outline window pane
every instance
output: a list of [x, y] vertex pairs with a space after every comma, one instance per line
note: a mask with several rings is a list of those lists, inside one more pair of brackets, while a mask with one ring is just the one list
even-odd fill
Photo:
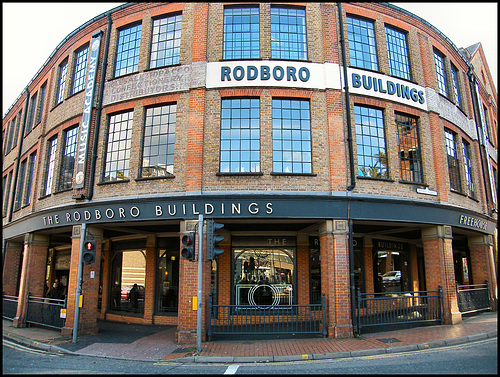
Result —
[[281, 173], [312, 173], [312, 163], [310, 143], [308, 142], [310, 139], [310, 104], [308, 100], [273, 99], [272, 103], [273, 125], [273, 171]]
[[376, 46], [375, 39], [374, 26], [372, 22], [347, 16], [346, 19], [348, 34], [350, 61], [351, 66], [378, 71], [378, 68]]
[[475, 192], [474, 185], [472, 177], [472, 170], [471, 151], [470, 144], [463, 140], [464, 161], [466, 178], [467, 182], [467, 186], [469, 191], [469, 195], [473, 198], [475, 198]]
[[224, 12], [224, 30], [223, 53], [223, 59], [256, 59], [260, 57], [259, 12], [259, 6], [254, 7], [225, 7]]
[[386, 38], [390, 69], [390, 74], [397, 77], [408, 80], [411, 80], [410, 68], [407, 45], [406, 34], [387, 27], [386, 28]]
[[84, 89], [85, 83], [85, 75], [87, 63], [88, 53], [88, 47], [85, 47], [76, 53], [75, 65], [73, 79], [73, 88], [72, 92], [73, 94]]
[[45, 183], [45, 190], [44, 194], [49, 196], [52, 192], [53, 175], [54, 171], [55, 162], [57, 146], [57, 137], [49, 141], [49, 152], [47, 160], [47, 165]]
[[400, 162], [400, 171], [401, 179], [405, 181], [420, 183], [423, 183], [419, 142], [418, 121], [416, 118], [404, 115], [396, 114], [396, 122], [398, 133], [399, 152]]
[[221, 144], [220, 149], [221, 157], [220, 171], [229, 173], [250, 172], [260, 172], [260, 129], [251, 129], [250, 126], [256, 122], [260, 122], [260, 100], [247, 98], [245, 99], [223, 99], [221, 105], [222, 109], [221, 120]]
[[273, 59], [308, 60], [307, 41], [307, 34], [305, 16], [305, 9], [277, 7], [271, 7], [271, 54]]
[[443, 95], [447, 97], [448, 97], [448, 91], [446, 75], [445, 68], [444, 57], [435, 51], [434, 52], [434, 59], [436, 71], [436, 75], [438, 86], [438, 92]]
[[452, 132], [448, 130], [445, 130], [445, 137], [447, 157], [450, 184], [450, 188], [457, 191], [461, 192], [461, 184], [459, 162], [456, 141], [456, 135]]
[[388, 178], [388, 165], [386, 152], [383, 113], [381, 110], [359, 106], [354, 106], [355, 114], [356, 137], [357, 143], [358, 167], [358, 175], [364, 177]]
[[117, 55], [115, 67], [115, 77], [138, 71], [138, 59], [139, 55], [142, 25], [140, 24], [118, 31], [118, 40]]
[[150, 68], [162, 67], [177, 64], [179, 64], [182, 21], [182, 16], [181, 14], [154, 20], [150, 60]]
[[105, 161], [104, 182], [122, 180], [128, 179], [129, 175], [129, 154], [133, 118], [133, 111], [129, 112], [110, 116], [108, 136], [107, 149]]
[[56, 104], [58, 104], [63, 101], [65, 87], [67, 70], [68, 62], [66, 61], [60, 66], [59, 71], [58, 91], [57, 92]]
[[79, 128], [78, 126], [65, 131], [65, 146], [64, 153], [62, 158], [61, 167], [61, 172], [59, 186], [59, 191], [69, 189], [72, 187], [72, 181], [75, 161], [77, 145], [77, 140]]
[[146, 117], [144, 129], [144, 140], [142, 170], [142, 177], [165, 176], [173, 173], [174, 150], [175, 144], [176, 114], [176, 104], [172, 104], [153, 108], [146, 109]]

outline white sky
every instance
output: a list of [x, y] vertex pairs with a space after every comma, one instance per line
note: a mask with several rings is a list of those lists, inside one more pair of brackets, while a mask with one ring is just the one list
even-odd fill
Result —
[[[61, 41], [70, 33], [89, 20], [123, 3], [82, 3], [78, 2], [68, 3], [61, 2], [53, 3], [31, 3], [17, 2], [15, 3], [2, 3], [3, 47], [3, 111], [4, 115]], [[482, 44], [496, 88], [498, 88], [497, 74], [498, 36], [498, 6], [497, 2], [455, 3], [442, 3], [426, 2], [424, 3], [392, 3], [424, 19], [438, 29], [452, 41], [457, 48], [470, 46], [478, 42]]]

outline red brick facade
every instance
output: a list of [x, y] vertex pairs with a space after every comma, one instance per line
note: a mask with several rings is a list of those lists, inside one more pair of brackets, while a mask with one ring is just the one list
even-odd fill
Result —
[[[352, 337], [356, 331], [351, 287], [366, 293], [379, 292], [383, 273], [402, 270], [408, 292], [442, 290], [445, 324], [460, 323], [455, 282], [481, 284], [488, 280], [492, 305], [496, 308], [497, 219], [495, 194], [497, 105], [496, 92], [474, 71], [474, 85], [467, 73], [486, 63], [479, 50], [469, 59], [429, 24], [394, 6], [380, 3], [341, 3], [344, 30], [340, 30], [339, 4], [329, 3], [254, 4], [259, 8], [259, 59], [224, 60], [224, 11], [239, 3], [136, 3], [120, 6], [76, 30], [60, 45], [3, 119], [4, 144], [3, 169], [4, 186], [14, 176], [3, 198], [4, 253], [3, 282], [4, 294], [19, 297], [15, 325], [24, 326], [27, 294], [43, 296], [45, 285], [63, 276], [67, 287], [67, 315], [63, 333], [73, 333], [80, 246], [79, 228], [85, 223], [97, 246], [95, 263], [83, 264], [83, 305], [79, 312], [78, 332], [97, 332], [97, 319], [132, 323], [176, 325], [178, 343], [196, 342], [197, 314], [192, 302], [197, 295], [198, 263], [185, 260], [180, 254], [182, 236], [201, 214], [223, 224], [223, 252], [215, 262], [203, 261], [202, 340], [207, 340], [209, 295], [218, 305], [235, 305], [238, 269], [236, 253], [246, 250], [287, 251], [293, 304], [306, 305], [326, 297], [326, 332], [329, 337]], [[102, 31], [87, 149], [85, 183], [83, 189], [60, 190], [66, 130], [81, 124], [86, 91], [71, 92], [77, 50], [90, 43], [95, 32]], [[221, 172], [223, 100], [248, 98], [259, 99], [259, 171]], [[309, 142], [311, 173], [292, 173], [275, 169], [277, 131], [273, 106], [274, 99], [299, 100], [309, 103], [310, 136], [300, 136], [301, 148]], [[144, 177], [147, 111], [165, 105], [176, 105], [172, 174]], [[271, 10], [276, 6], [305, 10], [307, 47], [307, 59], [297, 61], [273, 59]], [[355, 109], [359, 107], [382, 111], [387, 178], [362, 176], [358, 162], [366, 141], [357, 129]], [[155, 20], [174, 15], [182, 15], [178, 65], [150, 69]], [[356, 68], [348, 43], [347, 16], [372, 21], [378, 62], [378, 72]], [[110, 117], [132, 112], [129, 147], [119, 146], [129, 150], [128, 167], [118, 170], [125, 178], [105, 181], [110, 147]], [[418, 143], [422, 181], [408, 182], [401, 172], [402, 156], [396, 115], [410, 116], [418, 120]], [[424, 105], [382, 95], [382, 91], [354, 92], [352, 72], [421, 89]], [[115, 78], [119, 31], [138, 24], [142, 25], [137, 70]], [[406, 34], [412, 80], [402, 80], [392, 75], [386, 39], [386, 26]], [[310, 76], [272, 82], [259, 78], [238, 78], [234, 73], [237, 67], [247, 74], [258, 65], [277, 66], [289, 75], [302, 69]], [[451, 189], [445, 128], [456, 134], [461, 190]], [[439, 95], [433, 51], [443, 53], [450, 96]], [[32, 131], [21, 134], [32, 97], [46, 84], [45, 103], [37, 105]], [[132, 301], [124, 290], [135, 279], [145, 286], [139, 312], [131, 313]], [[32, 184], [19, 187], [19, 167], [36, 153]], [[62, 102], [55, 105], [61, 63], [68, 61], [67, 83]], [[476, 103], [487, 106], [489, 141], [480, 143], [481, 122]], [[341, 48], [341, 32], [345, 43], [350, 95], [347, 103]], [[144, 255], [144, 265], [127, 265], [122, 256], [131, 251]], [[471, 171], [465, 170], [463, 141], [471, 145]], [[452, 66], [456, 68], [462, 106], [453, 92]], [[58, 138], [54, 166], [49, 166], [50, 140]], [[293, 239], [290, 248], [278, 243], [262, 246], [264, 239]], [[315, 249], [310, 239], [319, 239], [319, 271], [311, 258]], [[220, 65], [234, 68], [231, 81], [224, 81]], [[50, 168], [54, 173], [51, 193], [46, 193]], [[6, 150], [15, 127], [19, 127], [17, 140]], [[470, 270], [463, 273], [462, 257]], [[352, 260], [350, 246], [354, 247], [356, 257]], [[156, 153], [167, 153], [163, 144]], [[241, 147], [231, 145], [232, 154]], [[351, 274], [358, 279], [352, 287]], [[348, 244], [353, 237], [359, 245]], [[31, 179], [26, 171], [24, 183]]]

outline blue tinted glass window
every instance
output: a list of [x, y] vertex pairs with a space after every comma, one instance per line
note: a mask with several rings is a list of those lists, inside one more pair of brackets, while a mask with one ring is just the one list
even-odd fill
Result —
[[436, 76], [438, 85], [438, 92], [443, 95], [447, 97], [448, 97], [448, 88], [446, 75], [444, 57], [435, 51], [434, 52], [434, 59], [436, 72]]
[[312, 173], [312, 150], [311, 135], [310, 104], [309, 100], [273, 99], [272, 104], [272, 121], [273, 125], [272, 129], [273, 151], [273, 172], [280, 173]]
[[259, 12], [259, 7], [226, 7], [224, 10], [224, 24], [223, 59], [258, 59], [260, 55]]
[[354, 106], [355, 114], [356, 138], [358, 162], [358, 175], [362, 177], [388, 178], [388, 164], [386, 150], [385, 136], [383, 114], [382, 110], [361, 106]]
[[372, 22], [347, 16], [346, 20], [348, 35], [350, 62], [350, 66], [378, 71], [377, 55], [375, 37], [374, 26]]
[[307, 47], [306, 20], [305, 10], [297, 8], [271, 7], [271, 55], [273, 59], [307, 60], [308, 56]]
[[260, 100], [252, 98], [243, 98], [239, 99], [226, 99], [222, 100], [221, 109], [221, 135], [220, 158], [220, 172], [225, 173], [235, 173], [260, 172]]
[[153, 21], [153, 28], [150, 61], [150, 68], [162, 67], [179, 64], [180, 54], [182, 15], [177, 15], [157, 19]]
[[52, 192], [53, 176], [55, 164], [57, 147], [57, 136], [49, 141], [49, 152], [47, 158], [47, 164], [45, 182], [45, 187], [44, 194], [49, 196]]
[[386, 38], [389, 61], [390, 69], [390, 74], [397, 77], [408, 80], [411, 80], [410, 68], [407, 45], [406, 34], [400, 32], [386, 26]]
[[140, 47], [142, 25], [140, 24], [118, 31], [118, 43], [115, 68], [115, 77], [138, 71], [138, 66]]

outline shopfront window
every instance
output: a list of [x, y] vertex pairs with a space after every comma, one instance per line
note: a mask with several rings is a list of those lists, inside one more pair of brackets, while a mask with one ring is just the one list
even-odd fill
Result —
[[374, 240], [374, 258], [375, 292], [403, 292], [411, 290], [410, 281], [411, 283], [410, 275], [409, 260], [407, 244], [400, 242], [396, 242], [381, 240]]
[[131, 249], [127, 250], [116, 250], [112, 258], [111, 273], [111, 298], [109, 302], [109, 310], [120, 311], [130, 313], [144, 313], [145, 278], [146, 274], [146, 249]]
[[159, 243], [158, 256], [157, 293], [157, 300], [156, 298], [157, 311], [159, 314], [170, 313], [177, 313], [178, 307], [179, 277], [179, 242], [177, 238], [174, 238], [175, 243], [167, 242], [171, 239], [167, 239], [164, 246], [160, 240]]
[[[295, 239], [289, 238], [279, 239], [271, 238], [265, 239], [255, 238], [253, 244], [260, 244], [268, 242], [268, 246], [235, 247], [233, 239], [233, 253], [234, 301], [236, 305], [241, 305], [240, 309], [247, 307], [253, 307], [266, 308], [276, 306], [291, 306], [294, 302], [295, 288]], [[275, 245], [275, 241], [281, 242], [281, 246]]]

